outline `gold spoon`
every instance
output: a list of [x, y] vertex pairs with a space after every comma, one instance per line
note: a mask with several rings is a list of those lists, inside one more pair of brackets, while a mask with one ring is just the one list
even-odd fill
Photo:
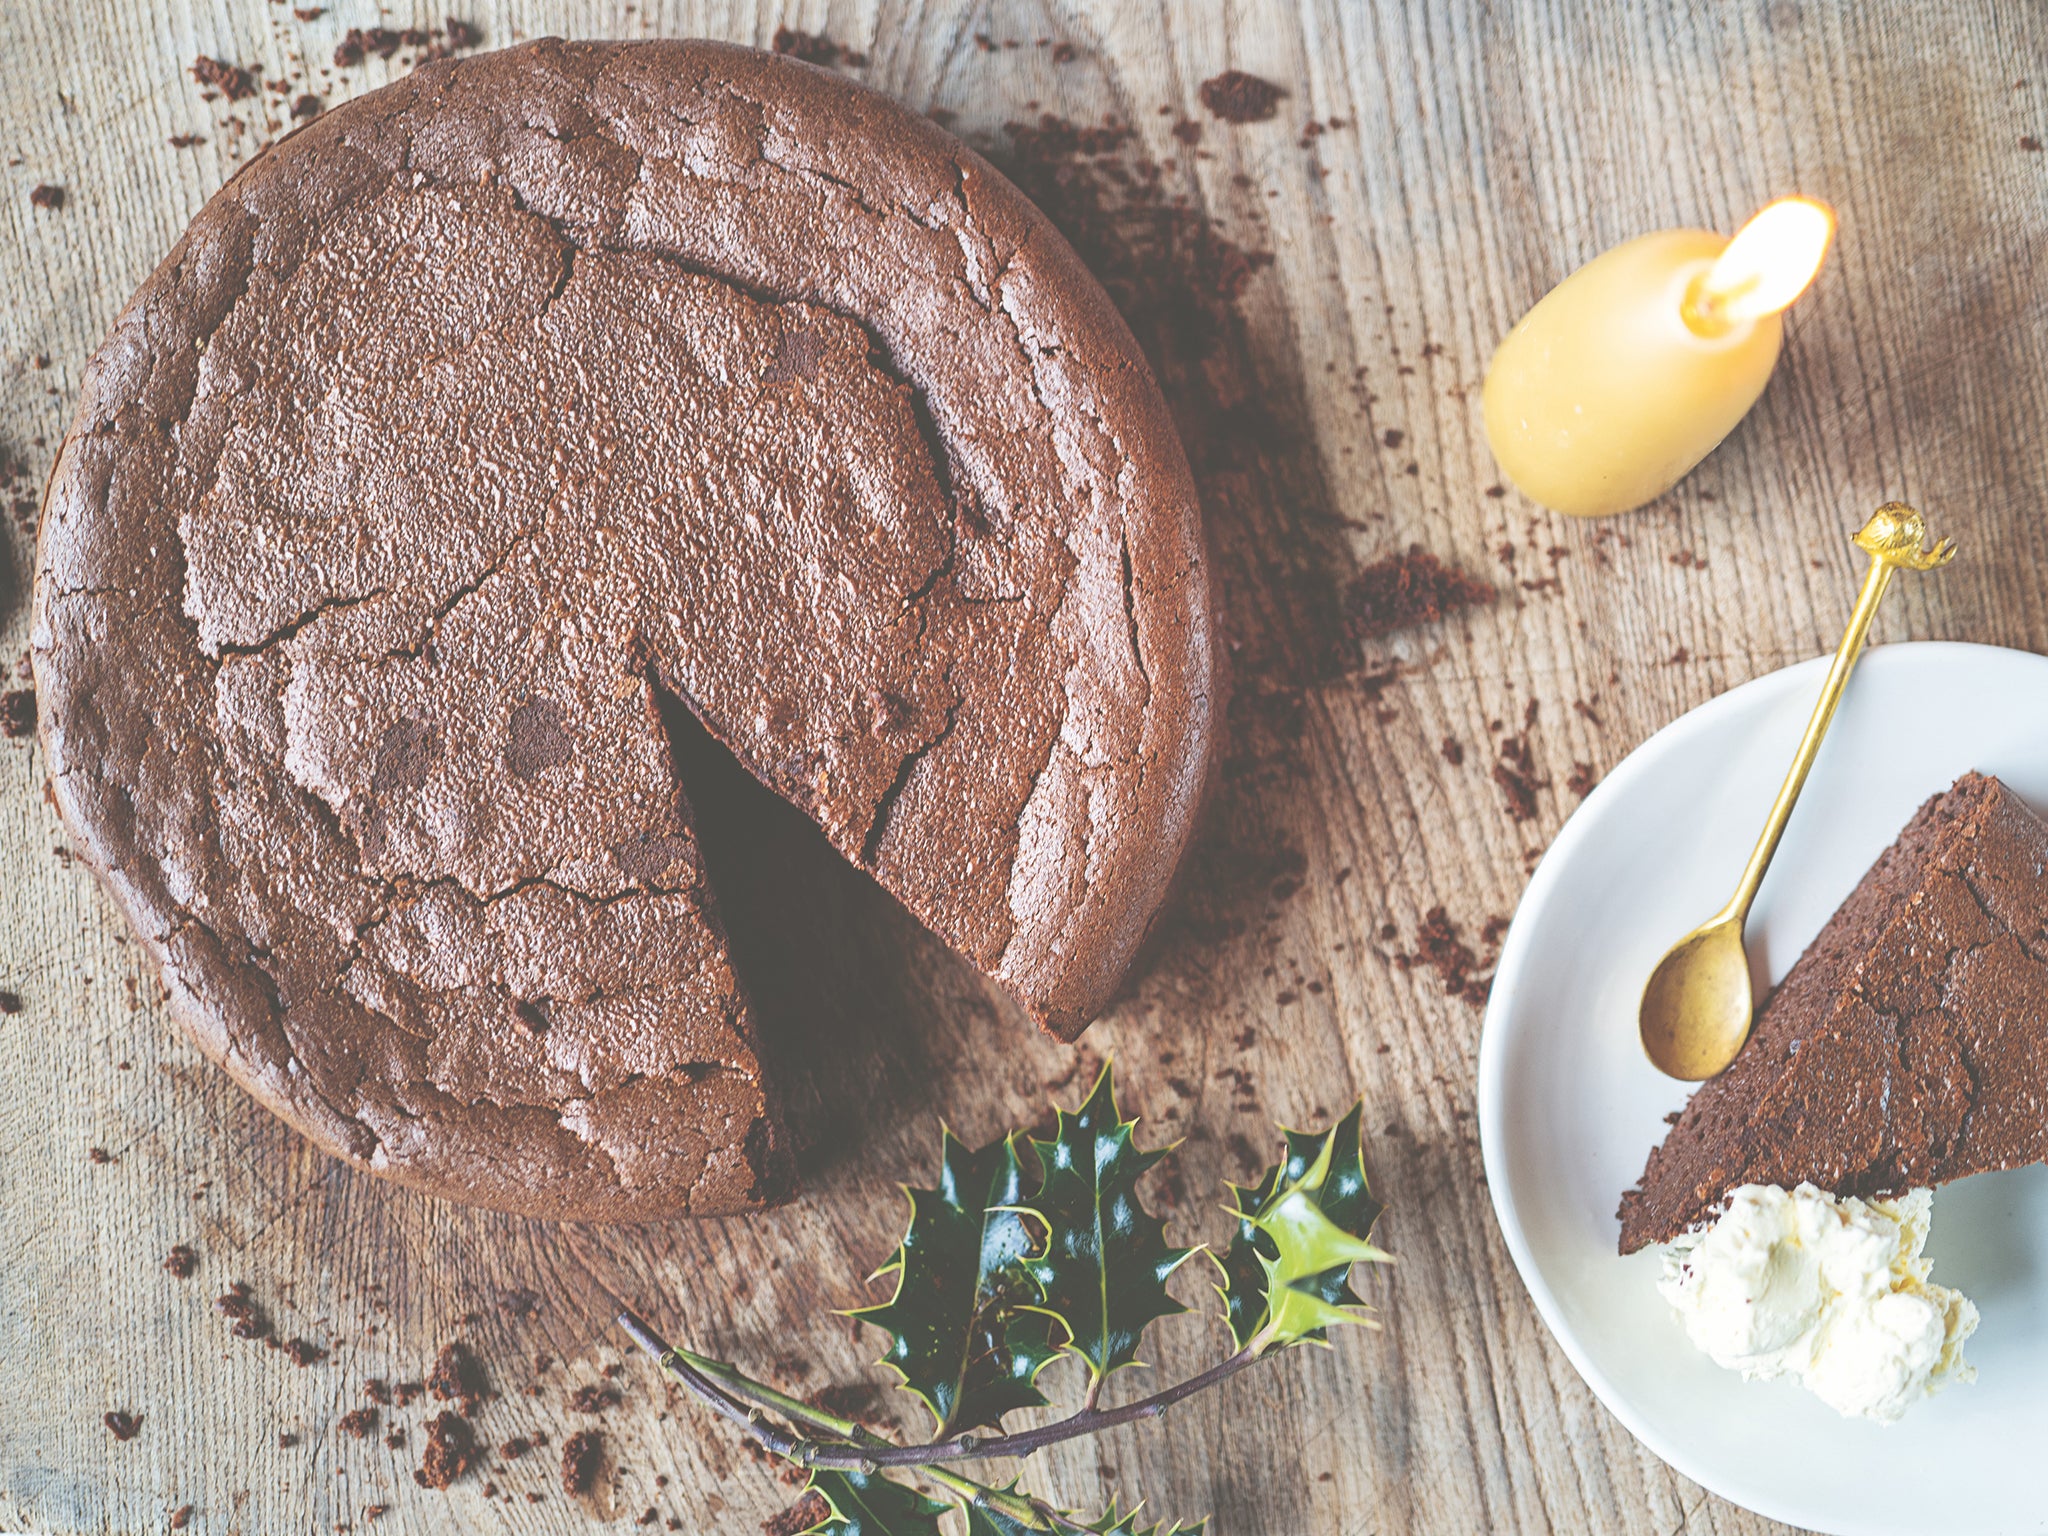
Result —
[[1638, 1017], [1642, 1043], [1652, 1063], [1672, 1077], [1696, 1082], [1717, 1075], [1733, 1061], [1750, 1033], [1755, 1004], [1742, 933], [1746, 918], [1834, 714], [1894, 570], [1902, 568], [1925, 571], [1949, 562], [1956, 550], [1948, 538], [1924, 551], [1925, 525], [1919, 512], [1897, 501], [1879, 508], [1853, 541], [1872, 556], [1872, 564], [1789, 771], [1732, 898], [1722, 909], [1668, 952], [1649, 977]]

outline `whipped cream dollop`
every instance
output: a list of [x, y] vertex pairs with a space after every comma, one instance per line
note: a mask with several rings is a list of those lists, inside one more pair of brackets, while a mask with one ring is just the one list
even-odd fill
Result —
[[1685, 1235], [1666, 1247], [1660, 1290], [1676, 1311], [1692, 1342], [1719, 1364], [1756, 1380], [1792, 1376], [1840, 1413], [1890, 1423], [1910, 1405], [1952, 1381], [1974, 1381], [1977, 1371], [1962, 1360], [1962, 1345], [1979, 1324], [1978, 1308], [1959, 1292], [1930, 1282], [1932, 1262], [1922, 1254], [1931, 1223], [1931, 1191], [1919, 1188], [1891, 1201], [1837, 1197], [1806, 1183], [1793, 1190], [1753, 1183], [1734, 1190], [1724, 1213], [1709, 1227]]

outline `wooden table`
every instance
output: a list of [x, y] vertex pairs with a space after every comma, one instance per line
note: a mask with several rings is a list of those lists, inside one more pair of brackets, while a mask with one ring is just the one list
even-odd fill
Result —
[[[1117, 1488], [1162, 1515], [1214, 1513], [1217, 1533], [1761, 1531], [1766, 1526], [1666, 1470], [1600, 1408], [1539, 1325], [1492, 1221], [1471, 1114], [1480, 994], [1406, 958], [1437, 907], [1487, 970], [1488, 932], [1585, 786], [1659, 725], [1736, 683], [1832, 646], [1859, 575], [1845, 535], [1877, 501], [1906, 496], [1965, 547], [1956, 567], [1895, 594], [1877, 638], [1955, 638], [2048, 650], [2048, 459], [2040, 450], [2048, 359], [2048, 12], [2025, 5], [1478, 3], [1169, 4], [1164, 1], [672, 5], [499, 0], [469, 13], [492, 45], [537, 35], [718, 35], [766, 45], [780, 23], [824, 33], [871, 56], [851, 73], [1013, 155], [1001, 125], [1041, 114], [1135, 126], [1123, 156], [1166, 162], [1161, 186], [1271, 265], [1253, 274], [1212, 357], [1163, 363], [1178, 406], [1266, 412], [1248, 459], [1197, 444], [1236, 662], [1233, 759], [1194, 866], [1193, 914], [1076, 1054], [1031, 1037], [1016, 1013], [861, 880], [832, 874], [800, 832], [773, 829], [755, 897], [804, 912], [805, 947], [774, 962], [764, 989], [793, 1032], [810, 1189], [795, 1206], [757, 1219], [619, 1230], [544, 1225], [450, 1207], [341, 1170], [259, 1111], [160, 1016], [153, 980], [44, 803], [40, 752], [0, 740], [0, 984], [25, 1004], [0, 1020], [0, 1527], [59, 1532], [162, 1530], [188, 1504], [191, 1531], [265, 1533], [376, 1529], [558, 1531], [655, 1512], [684, 1530], [750, 1532], [790, 1496], [727, 1432], [675, 1401], [605, 1323], [611, 1295], [804, 1391], [862, 1372], [878, 1344], [827, 1309], [858, 1304], [905, 1215], [895, 1182], [929, 1178], [941, 1119], [977, 1140], [1078, 1096], [1108, 1052], [1157, 1138], [1184, 1134], [1174, 1231], [1216, 1238], [1218, 1180], [1251, 1172], [1273, 1118], [1300, 1124], [1362, 1095], [1394, 1269], [1366, 1278], [1387, 1326], [1241, 1377], [1166, 1421], [1042, 1455], [1032, 1485], [1078, 1504]], [[25, 653], [34, 504], [88, 357], [121, 303], [212, 191], [273, 132], [258, 101], [206, 101], [186, 68], [206, 53], [335, 101], [385, 80], [403, 60], [311, 78], [348, 25], [439, 25], [442, 11], [337, 0], [319, 17], [257, 0], [18, 0], [0, 9], [0, 148], [5, 154], [0, 442], [25, 465], [0, 551], [0, 664]], [[1766, 197], [1797, 189], [1832, 201], [1844, 232], [1759, 410], [1674, 496], [1618, 522], [1582, 526], [1500, 493], [1479, 426], [1478, 382], [1510, 321], [1568, 269], [1628, 235], [1679, 224], [1731, 228]], [[443, 1341], [460, 1337], [484, 1360], [496, 1392], [476, 1422], [489, 1443], [601, 1423], [610, 1457], [596, 1492], [571, 1506], [545, 1450], [434, 1493], [414, 1487], [425, 1403], [356, 1441], [336, 1429], [369, 1378], [418, 1379]], [[1492, 580], [1496, 604], [1382, 639], [1329, 643], [1341, 590], [1360, 567], [1415, 543]], [[1200, 111], [1197, 84], [1235, 65], [1288, 88], [1274, 122], [1229, 128]], [[246, 1279], [280, 1331], [332, 1349], [311, 1367], [231, 1337], [211, 1298]], [[1154, 1356], [1162, 1382], [1216, 1357], [1213, 1322], [1163, 1324]], [[567, 1397], [618, 1360], [625, 1404], [591, 1421]], [[1525, 743], [1536, 814], [1517, 822], [1494, 768]], [[189, 1281], [159, 1267], [177, 1242], [200, 1254]], [[125, 1444], [101, 1425], [110, 1408], [144, 1415]], [[1171, 133], [1200, 121], [1199, 154]]]

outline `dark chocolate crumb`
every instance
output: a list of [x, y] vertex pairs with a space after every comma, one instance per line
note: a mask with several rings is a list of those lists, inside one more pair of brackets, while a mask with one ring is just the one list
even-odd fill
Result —
[[289, 1449], [297, 1446], [300, 1442], [300, 1435], [290, 1432], [281, 1432], [276, 1439], [279, 1449]]
[[103, 1422], [116, 1441], [126, 1442], [138, 1434], [144, 1415], [123, 1410], [110, 1410], [103, 1415]]
[[188, 1278], [196, 1272], [198, 1261], [196, 1252], [190, 1245], [179, 1244], [172, 1246], [161, 1267], [178, 1279]]
[[203, 135], [196, 133], [190, 133], [171, 136], [167, 141], [171, 147], [180, 149], [194, 147], [205, 143], [207, 139]]
[[474, 1436], [466, 1420], [454, 1412], [443, 1410], [427, 1425], [427, 1442], [421, 1466], [413, 1472], [415, 1481], [421, 1487], [439, 1490], [447, 1489], [470, 1469], [476, 1458]]
[[30, 200], [33, 206], [57, 211], [63, 207], [66, 196], [65, 190], [62, 186], [51, 184], [41, 184], [31, 189]]
[[377, 1427], [379, 1412], [373, 1405], [354, 1409], [343, 1415], [338, 1421], [338, 1427], [353, 1438], [360, 1440], [365, 1438]]
[[95, 1146], [89, 1149], [89, 1160], [96, 1165], [106, 1165], [118, 1161], [117, 1157], [101, 1147]]
[[1577, 797], [1583, 799], [1598, 782], [1599, 776], [1591, 764], [1581, 761], [1575, 761], [1566, 781], [1566, 788]]
[[773, 36], [772, 47], [775, 52], [815, 65], [828, 66], [843, 62], [852, 67], [864, 67], [869, 61], [867, 55], [848, 48], [821, 34], [813, 34], [780, 25]]
[[2019, 148], [2024, 151], [2038, 153], [2043, 152], [2043, 142], [2039, 137], [2032, 135], [2022, 135], [2019, 140]]
[[190, 67], [190, 75], [200, 85], [216, 90], [230, 102], [238, 101], [254, 94], [256, 87], [248, 70], [223, 60], [201, 55], [196, 58]]
[[394, 1427], [387, 1432], [384, 1438], [384, 1443], [387, 1448], [395, 1450], [402, 1448], [406, 1442], [406, 1433], [403, 1427]]
[[499, 1448], [499, 1454], [506, 1459], [518, 1459], [529, 1453], [533, 1448], [533, 1442], [524, 1436], [515, 1436], [505, 1441]]
[[1454, 736], [1445, 735], [1440, 746], [1441, 754], [1447, 764], [1453, 767], [1461, 766], [1465, 755], [1463, 746]]
[[319, 115], [323, 108], [323, 103], [319, 97], [311, 93], [302, 93], [295, 100], [291, 109], [291, 117], [295, 120], [309, 120]]
[[393, 1395], [387, 1382], [379, 1377], [364, 1381], [364, 1395], [374, 1403], [387, 1406], [392, 1403]]
[[15, 1015], [23, 1012], [24, 1004], [19, 994], [10, 990], [0, 990], [0, 1015]]
[[169, 1528], [173, 1530], [182, 1530], [187, 1528], [194, 1512], [194, 1506], [188, 1503], [180, 1506], [171, 1513], [168, 1523]]
[[1203, 82], [1199, 88], [1199, 97], [1204, 107], [1218, 119], [1235, 125], [1268, 120], [1275, 116], [1279, 101], [1288, 94], [1284, 88], [1239, 70], [1229, 70]]
[[594, 1484], [602, 1463], [603, 1445], [601, 1433], [593, 1430], [584, 1430], [571, 1435], [563, 1445], [560, 1470], [562, 1486], [570, 1496], [577, 1497], [588, 1493]]
[[575, 1411], [587, 1414], [599, 1414], [622, 1401], [619, 1391], [609, 1387], [587, 1385], [577, 1389], [571, 1397], [570, 1405]]
[[481, 1365], [461, 1341], [451, 1341], [443, 1346], [427, 1379], [427, 1387], [438, 1400], [457, 1403], [463, 1416], [473, 1416], [479, 1403], [489, 1395]]
[[293, 1337], [283, 1348], [296, 1367], [303, 1368], [325, 1361], [329, 1355], [329, 1351], [302, 1337]]

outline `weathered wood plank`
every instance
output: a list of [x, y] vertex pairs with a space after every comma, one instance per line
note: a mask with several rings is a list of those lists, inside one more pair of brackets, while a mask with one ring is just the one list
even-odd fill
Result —
[[[500, 1392], [477, 1421], [490, 1442], [579, 1427], [566, 1396], [623, 1354], [602, 1323], [613, 1295], [808, 1390], [857, 1373], [874, 1348], [826, 1310], [866, 1299], [859, 1277], [900, 1226], [896, 1180], [925, 1177], [940, 1118], [974, 1138], [1035, 1117], [1048, 1091], [1072, 1101], [1109, 1051], [1160, 1135], [1188, 1135], [1178, 1230], [1214, 1235], [1209, 1189], [1249, 1170], [1239, 1141], [1363, 1095], [1396, 1270], [1369, 1277], [1387, 1329], [1237, 1381], [1158, 1426], [1047, 1453], [1032, 1475], [1048, 1493], [1087, 1502], [1111, 1486], [1235, 1533], [1521, 1530], [1757, 1532], [1772, 1528], [1677, 1478], [1601, 1410], [1542, 1331], [1490, 1221], [1471, 1115], [1479, 1010], [1400, 957], [1436, 906], [1477, 946], [1573, 803], [1573, 765], [1602, 773], [1653, 729], [1727, 686], [1832, 645], [1855, 591], [1846, 531], [1887, 496], [1914, 498], [1967, 558], [1889, 605], [1879, 638], [1967, 638], [2048, 651], [2048, 458], [2039, 451], [2048, 365], [2048, 157], [2020, 145], [2047, 135], [2048, 23], [2037, 7], [1580, 3], [1145, 3], [567, 4], [498, 0], [469, 11], [493, 45], [528, 35], [718, 35], [765, 45], [784, 22], [867, 50], [864, 78], [982, 139], [1036, 113], [1131, 122], [1172, 187], [1275, 262], [1247, 288], [1230, 356], [1284, 427], [1210, 510], [1242, 688], [1288, 720], [1221, 795], [1206, 845], [1219, 859], [1298, 851], [1295, 889], [1244, 881], [1203, 893], [1221, 925], [1172, 941], [1077, 1054], [1051, 1047], [859, 878], [832, 874], [799, 828], [769, 827], [754, 900], [798, 905], [810, 941], [769, 979], [810, 1069], [796, 1096], [814, 1150], [806, 1199], [761, 1220], [621, 1230], [558, 1228], [454, 1209], [351, 1175], [305, 1149], [210, 1068], [158, 1013], [153, 984], [42, 802], [38, 753], [0, 741], [0, 982], [27, 1005], [0, 1020], [0, 1353], [0, 1526], [65, 1533], [159, 1529], [188, 1502], [197, 1532], [323, 1531], [389, 1504], [376, 1529], [554, 1531], [573, 1523], [544, 1450], [439, 1494], [414, 1488], [424, 1405], [386, 1411], [407, 1445], [336, 1432], [367, 1378], [418, 1379], [446, 1338], [473, 1342]], [[347, 25], [439, 24], [433, 11], [342, 1], [314, 20], [253, 0], [0, 7], [0, 232], [0, 438], [40, 488], [87, 359], [117, 309], [206, 198], [269, 132], [263, 112], [204, 100], [186, 69], [205, 52], [336, 100], [388, 78], [393, 65], [320, 74]], [[1476, 393], [1497, 336], [1565, 270], [1630, 234], [1686, 222], [1731, 227], [1768, 196], [1798, 188], [1836, 203], [1844, 234], [1759, 411], [1668, 503], [1605, 526], [1578, 525], [1493, 494]], [[694, 1531], [749, 1531], [787, 1492], [630, 1361], [606, 1429], [613, 1466], [584, 1513], [628, 1521], [648, 1507]], [[1415, 541], [1501, 585], [1501, 602], [1438, 626], [1323, 655], [1335, 591], [1357, 567]], [[237, 1277], [252, 1283], [278, 1328], [334, 1350], [309, 1369], [231, 1337], [209, 1301]], [[1289, 87], [1277, 121], [1235, 129], [1202, 118], [1196, 86], [1229, 65]], [[26, 650], [30, 533], [10, 516], [0, 546], [0, 668]], [[1512, 821], [1491, 772], [1502, 737], [1525, 735], [1538, 772], [1537, 816]], [[1193, 1320], [1161, 1329], [1162, 1374], [1201, 1364], [1218, 1336]], [[200, 1274], [179, 1282], [158, 1267], [173, 1242], [199, 1248]], [[110, 1407], [142, 1412], [141, 1434], [116, 1445], [99, 1420]], [[1169, 367], [1169, 389], [1215, 404], [1213, 382]], [[1183, 117], [1205, 122], [1199, 157], [1169, 134]], [[66, 188], [61, 210], [30, 206], [42, 182]]]

